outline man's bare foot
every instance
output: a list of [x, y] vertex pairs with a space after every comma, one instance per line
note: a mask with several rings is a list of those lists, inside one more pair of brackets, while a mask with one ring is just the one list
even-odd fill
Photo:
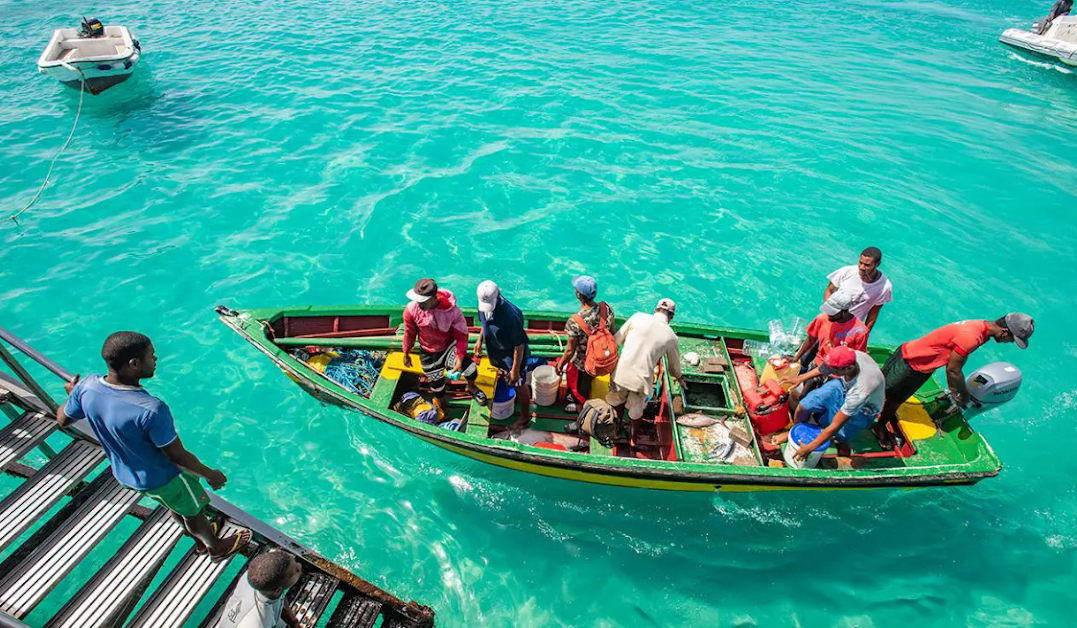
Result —
[[243, 529], [222, 539], [218, 538], [209, 554], [211, 560], [216, 561], [222, 560], [231, 556], [242, 550], [251, 541], [251, 531]]
[[788, 431], [784, 431], [766, 435], [761, 439], [764, 444], [773, 447], [777, 447], [787, 442], [789, 437]]

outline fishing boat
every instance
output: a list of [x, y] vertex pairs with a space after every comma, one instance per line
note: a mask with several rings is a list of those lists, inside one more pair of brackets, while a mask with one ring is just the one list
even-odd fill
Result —
[[1035, 23], [1031, 30], [1012, 28], [1004, 31], [1000, 37], [1001, 42], [1010, 46], [1037, 54], [1044, 57], [1048, 57], [1070, 66], [1077, 66], [1077, 16], [1062, 16], [1053, 20], [1045, 31], [1041, 35], [1041, 23]]
[[[845, 452], [831, 446], [813, 468], [790, 468], [762, 436], [774, 419], [759, 408], [757, 372], [765, 378], [769, 360], [747, 354], [745, 342], [766, 342], [766, 332], [715, 326], [676, 323], [687, 390], [665, 372], [669, 366], [662, 363], [640, 436], [634, 439], [620, 435], [611, 442], [571, 433], [577, 417], [558, 404], [531, 407], [531, 424], [524, 434], [509, 429], [515, 418], [493, 419], [489, 407], [468, 396], [463, 383], [449, 382], [449, 419], [440, 425], [423, 423], [395, 410], [405, 393], [427, 393], [417, 357], [405, 364], [402, 348], [402, 306], [347, 306], [255, 309], [240, 311], [218, 306], [219, 319], [266, 355], [296, 384], [322, 402], [359, 412], [365, 420], [376, 419], [436, 446], [479, 461], [537, 475], [626, 487], [692, 491], [739, 491], [785, 489], [849, 489], [967, 485], [999, 474], [1001, 462], [989, 445], [932, 379], [899, 412], [901, 432], [893, 447], [883, 448], [867, 429]], [[564, 350], [566, 313], [525, 312], [531, 354], [552, 361]], [[493, 400], [497, 371], [483, 358], [479, 368], [478, 386]], [[603, 397], [608, 390], [608, 377], [599, 377], [593, 384], [592, 397]], [[475, 310], [464, 310], [473, 343], [477, 335]], [[880, 363], [890, 355], [891, 348], [872, 346], [868, 351]]]
[[128, 79], [139, 61], [141, 53], [140, 45], [128, 28], [121, 26], [105, 26], [96, 18], [85, 19], [80, 29], [68, 28], [55, 30], [49, 43], [41, 54], [37, 64], [40, 72], [56, 79], [66, 86], [87, 91], [95, 95]]

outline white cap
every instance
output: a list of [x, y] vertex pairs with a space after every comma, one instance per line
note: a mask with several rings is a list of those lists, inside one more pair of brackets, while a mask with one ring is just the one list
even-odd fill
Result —
[[495, 282], [488, 280], [479, 284], [477, 289], [478, 305], [478, 310], [487, 313], [492, 312], [496, 307], [500, 294], [500, 290]]
[[846, 292], [839, 288], [824, 302], [820, 309], [821, 312], [830, 316], [834, 316], [838, 314], [842, 311], [850, 310], [853, 304], [852, 297]]
[[661, 298], [658, 302], [655, 308], [657, 310], [663, 310], [668, 311], [670, 315], [674, 315], [676, 310], [676, 306], [673, 300], [668, 298]]

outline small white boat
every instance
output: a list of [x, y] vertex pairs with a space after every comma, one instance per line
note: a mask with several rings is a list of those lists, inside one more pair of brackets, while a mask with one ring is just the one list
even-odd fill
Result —
[[1077, 66], [1077, 16], [1062, 16], [1053, 20], [1047, 29], [1042, 35], [1037, 32], [1041, 29], [1041, 23], [1034, 24], [1031, 30], [1025, 30], [1013, 28], [1005, 31], [1000, 37], [1001, 42], [1010, 46], [1026, 50], [1043, 56], [1052, 57], [1065, 64], [1072, 66]]
[[119, 26], [105, 26], [98, 20], [92, 18], [83, 22], [81, 29], [57, 29], [37, 62], [39, 71], [56, 79], [65, 85], [76, 89], [83, 88], [94, 95], [129, 78], [140, 58], [140, 46], [127, 27]]

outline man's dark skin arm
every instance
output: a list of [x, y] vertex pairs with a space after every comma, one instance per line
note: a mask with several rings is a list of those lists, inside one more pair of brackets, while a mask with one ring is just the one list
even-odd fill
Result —
[[574, 355], [579, 343], [575, 336], [569, 336], [563, 355], [558, 360], [555, 366], [555, 369], [558, 374], [563, 374], [569, 362], [570, 357]]
[[866, 320], [864, 322], [869, 330], [873, 330], [873, 327], [876, 322], [879, 313], [883, 306], [881, 305], [876, 305], [868, 312]]
[[196, 475], [206, 479], [214, 490], [219, 490], [227, 482], [227, 478], [221, 471], [207, 467], [193, 454], [184, 447], [178, 436], [174, 441], [159, 449], [169, 460], [178, 466]]
[[528, 345], [522, 344], [514, 348], [512, 373], [510, 373], [509, 380], [514, 384], [520, 379], [521, 369], [525, 366], [523, 365], [524, 353], [527, 346]]
[[949, 388], [954, 394], [957, 402], [960, 407], [964, 407], [968, 402], [969, 395], [967, 386], [963, 372], [963, 367], [967, 360], [967, 356], [962, 356], [956, 351], [952, 351], [946, 369], [947, 383]]
[[[65, 410], [66, 401], [59, 405], [56, 414], [56, 419], [59, 426], [64, 428], [74, 422], [67, 417]], [[80, 375], [76, 374], [73, 379], [64, 383], [64, 388], [69, 398], [75, 386], [78, 382], [80, 378]]]

